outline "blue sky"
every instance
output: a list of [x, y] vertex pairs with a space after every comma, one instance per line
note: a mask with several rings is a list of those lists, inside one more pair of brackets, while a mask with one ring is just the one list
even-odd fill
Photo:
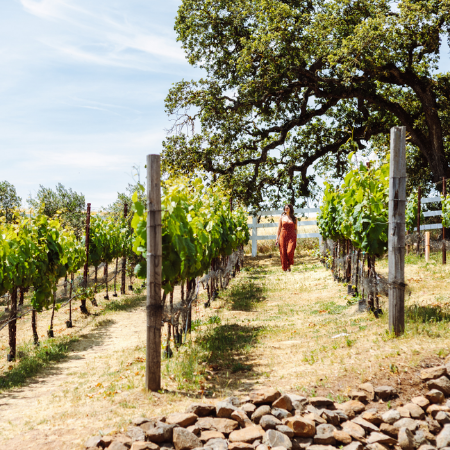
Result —
[[197, 78], [201, 73], [188, 65], [173, 30], [174, 21], [179, 1], [127, 0], [2, 0], [0, 19], [0, 57], [2, 69], [0, 73], [0, 179], [13, 183], [23, 200], [36, 192], [40, 183], [51, 188], [59, 182], [86, 195], [86, 200], [96, 207], [107, 205], [115, 199], [118, 191], [123, 191], [131, 179], [132, 165], [140, 165], [144, 176], [145, 154], [158, 153], [170, 122], [164, 111], [164, 99], [172, 83], [185, 79]]

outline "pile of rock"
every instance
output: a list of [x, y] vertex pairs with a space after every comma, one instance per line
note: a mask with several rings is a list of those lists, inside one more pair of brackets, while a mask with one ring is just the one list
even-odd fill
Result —
[[194, 403], [185, 412], [154, 419], [146, 418], [135, 419], [125, 435], [91, 437], [86, 444], [87, 449], [130, 450], [333, 450], [340, 448], [346, 450], [385, 450], [393, 447], [404, 450], [426, 450], [450, 448], [450, 401], [445, 398], [450, 396], [450, 381], [445, 365], [424, 370], [419, 374], [429, 390], [425, 395], [416, 397], [405, 405], [397, 399], [395, 408], [387, 409], [385, 402], [392, 401], [397, 395], [396, 390], [389, 386], [374, 387], [369, 383], [362, 384], [357, 391], [349, 392], [350, 400], [344, 403], [336, 403], [325, 397], [308, 398], [293, 394], [282, 394], [274, 389], [268, 388], [252, 392], [245, 398], [231, 397], [214, 405]]

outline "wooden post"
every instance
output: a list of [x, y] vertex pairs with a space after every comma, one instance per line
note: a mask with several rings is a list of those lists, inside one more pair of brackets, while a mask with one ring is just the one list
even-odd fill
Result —
[[[122, 296], [126, 294], [126, 262], [127, 258], [125, 253], [122, 259], [122, 264], [121, 283], [121, 288], [120, 292]], [[124, 205], [124, 218], [126, 218], [128, 213], [128, 205], [126, 202]]]
[[404, 331], [404, 296], [405, 292], [404, 275], [405, 245], [405, 216], [406, 194], [406, 162], [405, 141], [406, 127], [393, 127], [391, 130], [391, 138], [390, 145], [391, 149], [390, 162], [389, 209], [388, 264], [389, 300], [389, 330], [397, 336], [401, 335]]
[[253, 216], [252, 225], [253, 225], [252, 232], [252, 257], [256, 257], [257, 255], [257, 222], [258, 224], [257, 216]]
[[145, 382], [147, 390], [158, 391], [161, 389], [161, 330], [162, 310], [161, 295], [162, 247], [161, 202], [160, 169], [160, 155], [157, 154], [147, 155], [147, 272], [147, 304], [146, 308], [147, 322], [146, 374]]
[[[443, 225], [442, 230], [442, 264], [446, 264], [446, 251], [445, 232], [445, 228]], [[447, 178], [443, 177], [443, 183], [442, 194], [445, 199], [446, 196], [446, 179]]]
[[88, 282], [88, 278], [89, 256], [89, 243], [90, 219], [91, 207], [91, 203], [88, 203], [87, 206], [86, 224], [85, 235], [86, 258], [86, 262], [84, 268], [84, 283], [86, 288], [87, 288]]
[[430, 254], [430, 232], [425, 232], [425, 261], [428, 262], [429, 262]]
[[418, 189], [418, 201], [417, 220], [417, 255], [420, 256], [420, 246], [421, 242], [420, 233], [420, 225], [421, 205], [421, 186], [419, 186]]

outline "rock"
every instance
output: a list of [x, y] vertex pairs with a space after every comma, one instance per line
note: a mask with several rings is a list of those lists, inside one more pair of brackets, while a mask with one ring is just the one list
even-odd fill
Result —
[[343, 450], [363, 450], [363, 446], [360, 442], [356, 441], [353, 442], [343, 447]]
[[441, 426], [435, 419], [428, 417], [427, 418], [427, 422], [426, 420], [427, 426], [429, 431], [434, 434], [438, 434], [441, 430], [442, 427]]
[[271, 388], [265, 388], [263, 389], [250, 392], [249, 396], [251, 401], [255, 404], [258, 404], [271, 403], [278, 399], [280, 396], [281, 398], [281, 394], [278, 390]]
[[335, 445], [336, 441], [332, 433], [337, 429], [333, 425], [329, 424], [321, 424], [316, 427], [316, 433], [314, 437], [314, 444], [325, 445]]
[[450, 446], [450, 425], [445, 425], [441, 431], [436, 438], [436, 445], [438, 449], [445, 447]]
[[397, 406], [397, 408], [396, 408], [402, 418], [411, 418], [410, 411], [403, 406]]
[[346, 445], [351, 443], [353, 441], [352, 440], [351, 436], [347, 433], [341, 430], [334, 430], [333, 435], [333, 436], [337, 442], [341, 443]]
[[308, 447], [308, 450], [336, 450], [336, 448], [330, 445], [323, 445], [315, 444]]
[[140, 428], [144, 430], [144, 432], [146, 432], [156, 427], [158, 423], [161, 424], [165, 425], [165, 424], [161, 422], [157, 422], [152, 421], [148, 422], [145, 422], [140, 425]]
[[195, 414], [191, 413], [176, 413], [178, 414], [173, 414], [169, 415], [166, 419], [166, 424], [171, 425], [176, 425], [184, 428], [192, 425], [196, 423], [198, 418], [199, 417]]
[[396, 389], [390, 386], [380, 386], [374, 389], [375, 393], [378, 398], [384, 401], [386, 401], [392, 398], [397, 394]]
[[[98, 446], [104, 448], [108, 447], [113, 441], [114, 440], [113, 436], [109, 435], [105, 435], [107, 436], [102, 436]], [[151, 443], [153, 445], [159, 448], [160, 447], [155, 444]]]
[[277, 425], [276, 428], [276, 430], [284, 434], [289, 438], [293, 438], [294, 437], [294, 433], [293, 430], [286, 425]]
[[365, 436], [365, 432], [363, 428], [359, 425], [349, 421], [342, 423], [342, 430], [348, 434], [353, 438], [357, 440], [363, 439]]
[[293, 408], [296, 410], [303, 411], [304, 407], [308, 403], [308, 399], [306, 397], [297, 395], [295, 394], [287, 394], [290, 399], [292, 403]]
[[340, 416], [335, 411], [327, 410], [323, 410], [321, 417], [328, 423], [329, 423], [337, 427], [340, 423]]
[[152, 422], [155, 423], [156, 421], [155, 419], [151, 419], [142, 417], [138, 417], [132, 420], [132, 424], [135, 426], [139, 426], [143, 424], [148, 422]]
[[447, 412], [443, 411], [439, 411], [435, 416], [435, 420], [441, 425], [450, 424], [450, 416]]
[[150, 427], [145, 428], [147, 423], [144, 424], [140, 427], [145, 430], [147, 440], [156, 443], [161, 443], [168, 442], [172, 441], [173, 437], [173, 430], [175, 426], [166, 424], [161, 422], [157, 422], [154, 427], [150, 428]]
[[365, 420], [376, 425], [380, 425], [383, 421], [380, 414], [375, 410], [367, 410], [362, 413], [360, 417]]
[[231, 419], [236, 420], [239, 424], [240, 426], [244, 428], [244, 427], [253, 426], [252, 422], [244, 411], [236, 410], [231, 415]]
[[259, 424], [264, 430], [275, 429], [277, 425], [282, 425], [281, 421], [279, 420], [275, 417], [271, 415], [264, 415], [260, 420]]
[[191, 432], [197, 436], [200, 436], [201, 432], [201, 429], [196, 425], [192, 425], [188, 427], [186, 427], [187, 430]]
[[[224, 403], [229, 403], [238, 408], [240, 407], [242, 402], [241, 401], [238, 397], [234, 396], [230, 396], [232, 397], [229, 397], [222, 401], [226, 402]], [[249, 401], [250, 401], [249, 397], [248, 400]], [[245, 399], [244, 400], [245, 402]]]
[[228, 450], [254, 450], [254, 449], [253, 445], [247, 443], [241, 442], [233, 442], [228, 445]]
[[206, 444], [204, 448], [206, 449], [217, 450], [227, 450], [228, 446], [227, 440], [223, 439], [217, 438], [216, 439], [212, 439]]
[[266, 405], [261, 405], [263, 406], [258, 407], [252, 415], [251, 417], [252, 421], [256, 424], [259, 424], [260, 419], [265, 415], [267, 415], [271, 413], [271, 409], [270, 406]]
[[375, 394], [374, 388], [372, 384], [368, 382], [368, 383], [361, 384], [359, 387], [359, 389], [367, 393], [368, 397], [368, 398], [370, 401], [374, 400]]
[[386, 423], [384, 423], [380, 425], [380, 432], [383, 432], [381, 433], [386, 434], [394, 438], [397, 438], [399, 429], [390, 424]]
[[288, 450], [283, 446], [276, 446], [278, 447], [273, 447], [272, 450]]
[[382, 415], [382, 419], [385, 423], [392, 424], [396, 422], [401, 419], [401, 416], [399, 412], [395, 409], [390, 409]]
[[282, 395], [282, 396], [277, 399], [277, 400], [273, 402], [272, 407], [273, 408], [279, 408], [284, 409], [290, 411], [294, 409], [293, 406], [290, 396], [286, 395]]
[[90, 447], [98, 447], [96, 446], [100, 443], [101, 437], [102, 436], [93, 436], [95, 437], [90, 437], [85, 443], [85, 447], [89, 448]]
[[351, 400], [340, 404], [336, 404], [336, 408], [343, 411], [349, 416], [348, 412], [351, 411], [355, 414], [357, 414], [361, 413], [366, 409], [364, 404], [359, 401], [355, 400]]
[[379, 430], [379, 428], [375, 425], [367, 421], [360, 417], [357, 417], [351, 421], [356, 424], [359, 425], [368, 433], [374, 431], [378, 432]]
[[277, 447], [281, 446], [287, 449], [292, 449], [292, 444], [289, 438], [284, 434], [278, 431], [274, 430], [268, 430], [265, 434], [263, 438], [263, 444], [267, 445], [270, 448]]
[[218, 431], [214, 430], [204, 430], [206, 431], [202, 431], [200, 437], [200, 441], [205, 442], [205, 443], [212, 439], [225, 439], [225, 438], [224, 434]]
[[260, 426], [253, 426], [234, 431], [230, 434], [229, 439], [230, 442], [242, 442], [251, 443], [258, 439], [262, 438], [264, 436], [264, 432]]
[[425, 409], [429, 406], [430, 402], [426, 397], [422, 396], [420, 396], [412, 398], [411, 402], [419, 406], [424, 409], [425, 407]]
[[427, 386], [429, 390], [435, 389], [440, 391], [445, 395], [449, 395], [450, 393], [450, 379], [445, 376], [442, 376], [442, 377], [428, 381]]
[[323, 397], [312, 397], [308, 399], [309, 403], [314, 407], [318, 408], [335, 409], [334, 402], [331, 400], [327, 398]]
[[421, 445], [430, 444], [427, 437], [429, 437], [426, 435], [430, 435], [432, 436], [428, 431], [428, 433], [421, 429], [420, 429], [415, 433], [414, 438], [414, 442], [417, 447]]
[[369, 437], [367, 441], [368, 444], [377, 443], [388, 445], [392, 445], [397, 443], [397, 441], [391, 437], [381, 433], [377, 432], [372, 432]]
[[195, 404], [191, 404], [186, 410], [186, 413], [190, 413], [194, 414], [199, 417], [204, 417], [214, 413], [216, 409], [214, 405], [210, 405], [201, 403], [193, 403]]
[[386, 445], [379, 443], [375, 442], [375, 443], [368, 444], [365, 448], [368, 450], [389, 450], [390, 447]]
[[260, 444], [254, 449], [257, 450], [269, 450], [268, 446], [264, 444]]
[[246, 413], [246, 414], [252, 416], [250, 415], [254, 413], [253, 412], [258, 408], [252, 403], [246, 403], [239, 408]]
[[202, 447], [201, 441], [192, 433], [181, 427], [176, 427], [173, 431], [173, 442], [176, 450], [189, 450], [193, 449], [197, 447]]
[[145, 441], [145, 432], [139, 427], [135, 426], [133, 427], [129, 427], [127, 431], [127, 436], [129, 436], [132, 441]]
[[280, 420], [284, 419], [288, 417], [292, 417], [292, 415], [289, 411], [279, 408], [272, 408], [271, 413], [274, 416], [278, 419]]
[[[403, 408], [409, 411], [411, 418], [421, 420], [425, 418], [425, 413], [423, 409], [418, 405], [414, 403], [406, 403]], [[424, 400], [426, 400], [425, 397]]]
[[[316, 407], [311, 405], [307, 405], [304, 410], [303, 413], [313, 413], [319, 416], [320, 416], [323, 410], [322, 408], [316, 408]], [[296, 411], [296, 413], [297, 415], [301, 415], [301, 412], [298, 414], [300, 412]]]
[[354, 391], [350, 391], [349, 396], [352, 400], [356, 400], [360, 402], [367, 402], [369, 401], [369, 397], [367, 393], [363, 391], [358, 391], [352, 390]]
[[232, 413], [238, 409], [230, 403], [224, 402], [218, 402], [216, 406], [216, 416], [219, 418], [230, 418]]
[[111, 450], [129, 450], [127, 449], [131, 448], [118, 441], [114, 441], [109, 445], [108, 449]]
[[403, 450], [413, 450], [414, 448], [414, 437], [412, 433], [409, 429], [403, 427], [399, 429], [398, 438], [398, 443]]
[[434, 419], [438, 413], [442, 411], [447, 412], [449, 412], [450, 409], [447, 406], [443, 405], [431, 404], [427, 409], [427, 413], [433, 417]]
[[313, 421], [317, 424], [325, 424], [328, 422], [319, 415], [315, 413], [310, 413], [308, 414], [307, 414], [303, 417], [309, 420]]
[[237, 421], [229, 419], [207, 417], [197, 420], [197, 425], [200, 429], [205, 430], [215, 430], [220, 432], [224, 434], [228, 434], [237, 429], [239, 425]]
[[425, 445], [421, 445], [418, 450], [436, 450], [436, 447], [432, 446], [433, 445], [423, 444]]
[[344, 411], [336, 409], [335, 412], [339, 417], [340, 418], [340, 422], [344, 422], [349, 420], [349, 418], [347, 414]]
[[431, 389], [430, 391], [425, 394], [425, 396], [431, 403], [436, 404], [440, 404], [443, 402], [445, 398], [443, 394], [440, 390], [435, 389]]
[[160, 447], [157, 445], [151, 442], [140, 441], [136, 441], [132, 443], [131, 450], [159, 450]]
[[434, 367], [422, 370], [420, 373], [420, 378], [424, 381], [426, 381], [436, 379], [441, 377], [447, 374], [447, 370], [445, 366], [437, 366], [439, 367]]
[[316, 428], [314, 421], [304, 418], [298, 416], [294, 416], [284, 420], [284, 424], [293, 430], [295, 436], [300, 437], [314, 437]]
[[292, 450], [304, 450], [312, 445], [313, 445], [313, 440], [312, 438], [308, 438], [294, 437], [291, 441], [293, 445]]
[[407, 428], [411, 431], [415, 431], [418, 425], [417, 421], [413, 419], [409, 418], [402, 418], [394, 423], [393, 426], [398, 429], [403, 428], [403, 427]]

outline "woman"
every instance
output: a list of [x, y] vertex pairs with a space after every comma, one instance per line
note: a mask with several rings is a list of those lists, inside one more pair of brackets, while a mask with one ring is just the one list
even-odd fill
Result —
[[280, 218], [277, 234], [276, 245], [279, 245], [282, 267], [283, 271], [291, 271], [290, 267], [294, 262], [294, 254], [296, 246], [297, 236], [297, 220], [294, 215], [294, 210], [292, 204], [285, 204], [284, 211]]

